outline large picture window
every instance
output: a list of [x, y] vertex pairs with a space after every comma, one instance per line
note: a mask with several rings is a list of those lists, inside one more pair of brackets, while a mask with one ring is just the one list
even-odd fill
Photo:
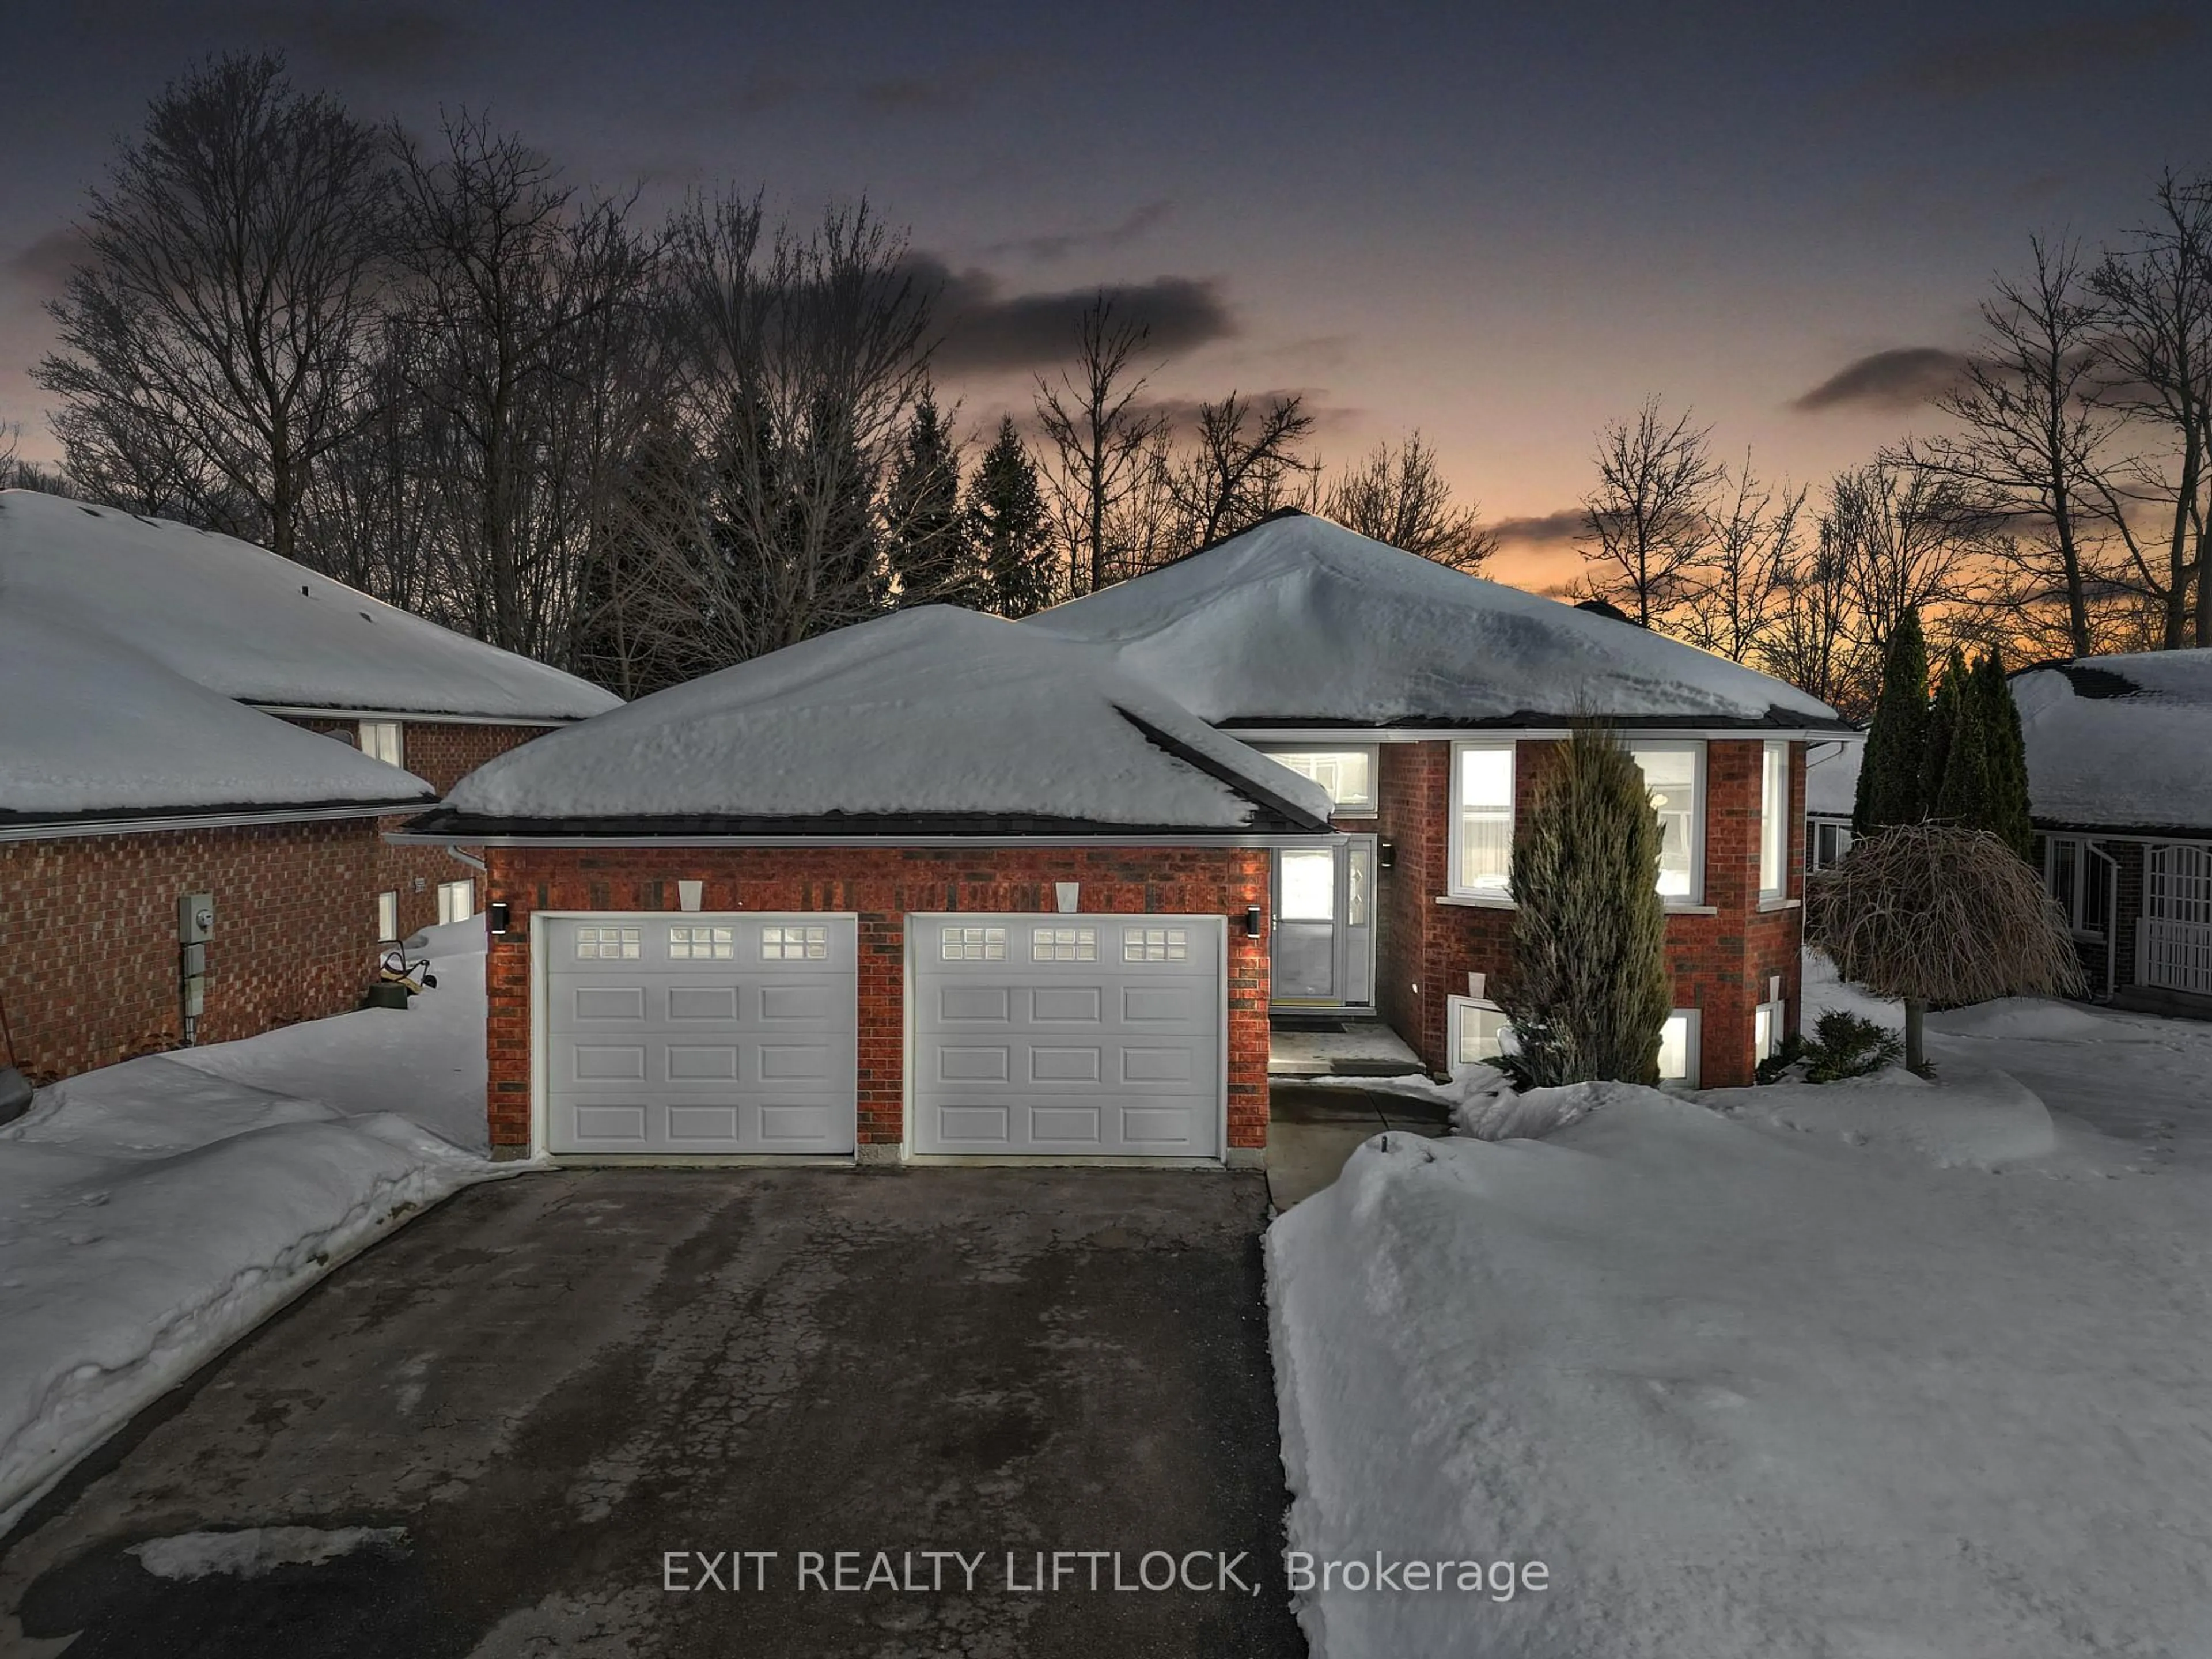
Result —
[[1277, 763], [1320, 785], [1330, 796], [1334, 805], [1340, 813], [1371, 812], [1376, 806], [1375, 780], [1376, 750], [1372, 745], [1340, 749], [1318, 750], [1264, 750]]
[[1784, 896], [1790, 824], [1790, 751], [1787, 743], [1770, 742], [1763, 745], [1761, 779], [1759, 858], [1759, 891], [1763, 900]]
[[1638, 744], [1629, 746], [1643, 774], [1662, 830], [1657, 889], [1667, 900], [1693, 905], [1702, 901], [1702, 844], [1704, 748], [1700, 744]]
[[1507, 890], [1513, 835], [1516, 751], [1511, 744], [1456, 744], [1453, 798], [1451, 887], [1455, 896], [1504, 897]]

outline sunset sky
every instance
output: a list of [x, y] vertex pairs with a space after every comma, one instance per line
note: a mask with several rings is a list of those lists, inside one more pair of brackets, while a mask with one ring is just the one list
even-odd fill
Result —
[[939, 378], [975, 426], [1013, 406], [1094, 287], [1128, 286], [1154, 311], [1164, 360], [1152, 384], [1168, 396], [1304, 388], [1332, 461], [1418, 426], [1510, 541], [1495, 574], [1540, 586], [1574, 569], [1558, 529], [1588, 483], [1593, 430], [1655, 392], [1712, 423], [1724, 453], [1753, 446], [1761, 471], [1815, 482], [1934, 416], [1919, 404], [1932, 354], [1966, 347], [1990, 271], [2017, 264], [2031, 230], [2112, 241], [2136, 224], [2158, 170], [2212, 167], [2212, 17], [2196, 7], [2052, 3], [1596, 3], [1386, 9], [1283, 3], [987, 6], [477, 3], [323, 5], [78, 1], [10, 16], [11, 91], [0, 121], [0, 421], [21, 422], [26, 455], [55, 453], [27, 369], [49, 343], [40, 305], [68, 264], [82, 191], [166, 80], [208, 52], [264, 46], [286, 50], [298, 85], [336, 89], [359, 114], [431, 126], [441, 106], [485, 107], [599, 189], [641, 183], [655, 210], [691, 188], [735, 183], [803, 217], [864, 192], [947, 275], [956, 322]]

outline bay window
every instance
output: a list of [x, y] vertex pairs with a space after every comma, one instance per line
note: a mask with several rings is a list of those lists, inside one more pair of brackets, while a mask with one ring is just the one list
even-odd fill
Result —
[[1462, 744], [1455, 745], [1450, 887], [1454, 896], [1504, 897], [1507, 890], [1513, 834], [1515, 773], [1515, 748], [1510, 744]]
[[1685, 904], [1697, 904], [1702, 901], [1702, 810], [1704, 745], [1693, 743], [1633, 743], [1628, 748], [1641, 770], [1660, 824], [1661, 842], [1657, 885], [1663, 897]]
[[1759, 883], [1761, 899], [1778, 899], [1785, 894], [1790, 826], [1790, 753], [1787, 743], [1769, 742], [1763, 744], [1761, 777]]

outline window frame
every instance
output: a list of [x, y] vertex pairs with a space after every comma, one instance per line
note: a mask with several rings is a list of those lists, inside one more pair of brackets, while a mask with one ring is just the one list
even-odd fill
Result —
[[1320, 780], [1289, 763], [1296, 757], [1336, 757], [1351, 755], [1362, 756], [1366, 766], [1367, 790], [1364, 796], [1341, 797], [1327, 784], [1320, 784], [1331, 795], [1333, 816], [1373, 817], [1379, 812], [1379, 744], [1270, 744], [1253, 745], [1270, 758], [1318, 784]]
[[[480, 913], [477, 903], [475, 878], [471, 877], [439, 882], [438, 886], [441, 926], [449, 922], [471, 920]], [[463, 915], [449, 917], [446, 914], [449, 908], [448, 897], [456, 889], [466, 888], [468, 896], [468, 908]]]
[[1762, 744], [1760, 764], [1760, 817], [1759, 847], [1759, 897], [1763, 901], [1778, 901], [1787, 896], [1790, 871], [1789, 848], [1791, 783], [1790, 746], [1786, 741], [1769, 741]]
[[[1761, 1001], [1754, 1006], [1753, 1057], [1754, 1067], [1779, 1053], [1787, 1035], [1787, 1000]], [[1759, 1023], [1763, 1017], [1768, 1022], [1768, 1040], [1763, 1049], [1759, 1040]]]
[[[2106, 930], [2088, 926], [2092, 860], [2101, 856], [2094, 850], [2094, 836], [2059, 835], [2044, 836], [2043, 876], [2045, 890], [2064, 914], [2070, 934], [2076, 939], [2101, 944], [2106, 942]], [[2117, 909], [2114, 875], [2100, 864], [2094, 884], [2100, 888], [2103, 902], [2098, 908], [2110, 919]], [[2062, 847], [2070, 860], [2072, 878], [2065, 895], [2059, 894], [2056, 883]], [[2150, 881], [2149, 854], [2145, 851], [2144, 886], [2147, 904]]]
[[[1462, 1059], [1464, 1024], [1467, 1015], [1480, 1012], [1501, 1014], [1504, 1012], [1489, 999], [1453, 994], [1447, 994], [1447, 1051], [1450, 1064], [1449, 1068], [1455, 1073], [1462, 1065], [1488, 1063], [1487, 1060], [1468, 1060]], [[1501, 1032], [1500, 1054], [1509, 1052], [1504, 1041], [1506, 1033]]]
[[[364, 719], [357, 722], [356, 745], [364, 754], [404, 769], [405, 763], [404, 722], [396, 720]], [[371, 733], [391, 733], [391, 753], [388, 757], [383, 751], [384, 745], [380, 738], [373, 739]]]
[[1705, 872], [1708, 796], [1708, 743], [1702, 739], [1657, 739], [1641, 741], [1631, 739], [1626, 745], [1632, 759], [1646, 753], [1688, 753], [1692, 758], [1692, 800], [1688, 829], [1689, 890], [1684, 894], [1661, 893], [1664, 905], [1669, 908], [1696, 909], [1705, 906]]
[[[398, 944], [401, 939], [399, 919], [400, 894], [398, 889], [378, 892], [375, 902], [375, 919], [380, 946]], [[389, 931], [386, 931], [387, 916], [389, 920]]]
[[[1518, 744], [1511, 739], [1501, 742], [1495, 740], [1455, 740], [1451, 746], [1448, 794], [1448, 842], [1447, 893], [1449, 897], [1510, 902], [1511, 851], [1517, 831]], [[1467, 884], [1462, 882], [1464, 831], [1463, 773], [1466, 756], [1473, 752], [1503, 753], [1508, 760], [1508, 785], [1505, 801], [1507, 857], [1505, 872], [1496, 884]]]

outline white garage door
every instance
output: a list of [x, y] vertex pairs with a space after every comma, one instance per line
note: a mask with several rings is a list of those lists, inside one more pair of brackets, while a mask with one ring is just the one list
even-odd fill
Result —
[[850, 1153], [855, 1147], [857, 1055], [857, 922], [850, 915], [661, 913], [550, 919], [544, 925], [549, 1150], [557, 1153]]
[[1224, 923], [1220, 916], [1048, 915], [911, 915], [908, 921], [915, 969], [914, 1144], [916, 1152], [1218, 1157], [1223, 1096]]

